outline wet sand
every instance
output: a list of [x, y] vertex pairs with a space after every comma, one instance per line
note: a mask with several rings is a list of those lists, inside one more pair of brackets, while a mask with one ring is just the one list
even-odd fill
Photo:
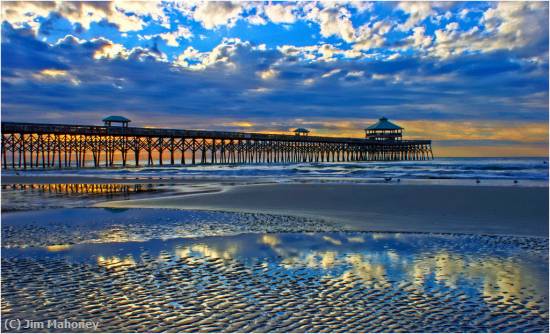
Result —
[[59, 183], [134, 184], [138, 183], [174, 187], [171, 196], [152, 194], [142, 199], [125, 198], [121, 201], [106, 200], [95, 206], [122, 208], [164, 208], [226, 211], [290, 215], [327, 220], [344, 230], [459, 233], [522, 235], [548, 237], [548, 187], [499, 186], [475, 185], [416, 185], [392, 183], [377, 183], [363, 184], [304, 182], [275, 183], [275, 180], [260, 178], [247, 179], [227, 177], [209, 178], [205, 177], [165, 178], [117, 178], [81, 176], [2, 176], [2, 183], [31, 184]]
[[292, 215], [322, 218], [339, 225], [344, 229], [364, 231], [384, 231], [495, 234], [539, 236], [548, 238], [548, 188], [540, 187], [447, 186], [382, 184], [359, 185], [349, 184], [270, 184], [260, 185], [235, 186], [221, 192], [213, 193], [101, 203], [97, 206], [123, 208], [164, 208], [214, 210]]
[[[9, 249], [3, 254], [2, 309], [4, 319], [65, 319], [98, 322], [99, 331], [120, 332], [410, 332], [542, 332], [548, 329], [548, 242], [538, 238], [486, 237], [355, 232], [351, 233], [316, 233], [248, 234], [233, 236], [126, 243], [82, 244], [60, 249]], [[518, 246], [517, 241], [541, 245], [539, 253]]]
[[11, 212], [2, 214], [2, 245], [4, 249], [14, 248], [43, 247], [55, 249], [83, 243], [92, 243], [97, 244], [111, 242], [119, 243], [160, 239], [164, 240], [202, 236], [220, 236], [246, 233], [301, 232], [312, 232], [335, 231], [339, 229], [322, 220], [291, 216], [263, 214], [259, 213], [242, 213], [207, 211], [156, 209], [122, 209], [100, 208], [62, 208], [57, 209]]
[[[99, 323], [98, 331], [119, 332], [470, 332], [543, 332], [548, 330], [548, 188], [382, 184], [340, 184], [294, 183], [254, 184], [256, 180], [159, 180], [155, 186], [166, 185], [175, 191], [148, 194], [147, 198], [96, 203], [104, 208], [71, 208], [76, 202], [64, 195], [57, 198], [64, 208], [47, 210], [2, 213], [2, 317], [8, 321], [13, 319], [91, 321]], [[39, 177], [41, 183], [125, 183], [118, 179]], [[37, 179], [24, 178], [15, 183], [36, 183]], [[15, 331], [42, 332], [46, 330], [23, 328]], [[397, 231], [410, 233], [368, 232], [362, 231]], [[23, 192], [20, 198], [33, 200]], [[206, 187], [214, 192], [204, 193]]]

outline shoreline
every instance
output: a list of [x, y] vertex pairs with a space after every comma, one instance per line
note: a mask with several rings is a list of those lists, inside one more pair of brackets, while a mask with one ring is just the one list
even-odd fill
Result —
[[517, 183], [507, 179], [482, 179], [479, 184], [474, 179], [430, 178], [423, 179], [409, 178], [402, 179], [393, 177], [390, 182], [380, 178], [322, 177], [284, 177], [280, 178], [263, 176], [250, 177], [246, 176], [181, 176], [169, 177], [165, 176], [149, 177], [126, 177], [75, 175], [1, 175], [1, 184], [144, 184], [167, 185], [188, 185], [212, 183], [228, 184], [232, 185], [239, 184], [243, 185], [250, 184], [339, 184], [376, 185], [391, 185], [398, 186], [402, 185], [415, 186], [468, 186], [484, 187], [488, 186], [495, 187], [532, 188], [549, 188], [548, 180], [522, 180]]
[[324, 220], [343, 230], [381, 232], [457, 233], [548, 237], [548, 187], [494, 186], [485, 184], [463, 185], [440, 185], [410, 184], [393, 182], [387, 183], [284, 182], [263, 178], [246, 179], [229, 177], [169, 179], [122, 179], [98, 177], [56, 176], [2, 176], [2, 183], [40, 184], [57, 183], [106, 184], [110, 183], [133, 184], [148, 184], [168, 186], [166, 194], [152, 193], [146, 197], [117, 200], [104, 199], [90, 207], [119, 208], [141, 208], [197, 210], [287, 215]]

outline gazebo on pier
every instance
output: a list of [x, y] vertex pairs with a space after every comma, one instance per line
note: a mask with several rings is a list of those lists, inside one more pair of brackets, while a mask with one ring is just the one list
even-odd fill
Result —
[[306, 136], [311, 132], [307, 129], [303, 128], [298, 128], [293, 131], [294, 132], [296, 136]]
[[378, 122], [370, 126], [365, 129], [366, 135], [366, 139], [370, 140], [385, 141], [402, 141], [402, 132], [403, 128], [389, 121], [386, 117], [381, 117]]
[[103, 121], [105, 126], [112, 126], [112, 123], [121, 123], [122, 128], [123, 127], [126, 128], [128, 127], [128, 123], [132, 121], [131, 120], [122, 116], [108, 116], [101, 121]]

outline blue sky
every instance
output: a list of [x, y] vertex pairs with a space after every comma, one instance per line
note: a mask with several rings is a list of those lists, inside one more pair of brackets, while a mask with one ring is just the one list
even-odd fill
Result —
[[2, 8], [2, 116], [4, 120], [94, 124], [107, 114], [119, 114], [132, 118], [134, 126], [146, 126], [274, 132], [285, 132], [297, 126], [307, 127], [321, 135], [362, 136], [362, 128], [381, 116], [386, 116], [405, 126], [405, 134], [412, 138], [431, 137], [444, 155], [464, 155], [474, 147], [484, 155], [547, 155], [548, 144], [548, 2], [145, 2], [122, 2], [4, 2]]

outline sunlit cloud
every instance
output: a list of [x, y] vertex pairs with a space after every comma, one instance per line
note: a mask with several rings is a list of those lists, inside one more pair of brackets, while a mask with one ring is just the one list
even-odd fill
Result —
[[39, 75], [46, 77], [52, 77], [54, 78], [65, 77], [68, 75], [68, 71], [64, 70], [50, 69], [45, 69], [41, 71], [40, 70]]
[[334, 2], [267, 3], [263, 2], [163, 2], [159, 1], [73, 2], [16, 2], [2, 3], [2, 117], [6, 120], [56, 121], [70, 119], [76, 123], [95, 123], [104, 116], [106, 104], [113, 113], [125, 113], [136, 126], [175, 127], [281, 133], [297, 127], [307, 127], [314, 135], [363, 137], [363, 128], [380, 116], [387, 116], [404, 126], [407, 139], [434, 139], [434, 149], [441, 155], [466, 154], [547, 155], [548, 137], [548, 2], [402, 2], [398, 3]]
[[44, 69], [33, 75], [34, 78], [41, 81], [67, 81], [74, 85], [79, 85], [81, 82], [68, 71], [64, 70], [52, 69]]
[[277, 77], [278, 73], [278, 71], [271, 69], [268, 70], [259, 72], [258, 75], [264, 80], [268, 80]]

